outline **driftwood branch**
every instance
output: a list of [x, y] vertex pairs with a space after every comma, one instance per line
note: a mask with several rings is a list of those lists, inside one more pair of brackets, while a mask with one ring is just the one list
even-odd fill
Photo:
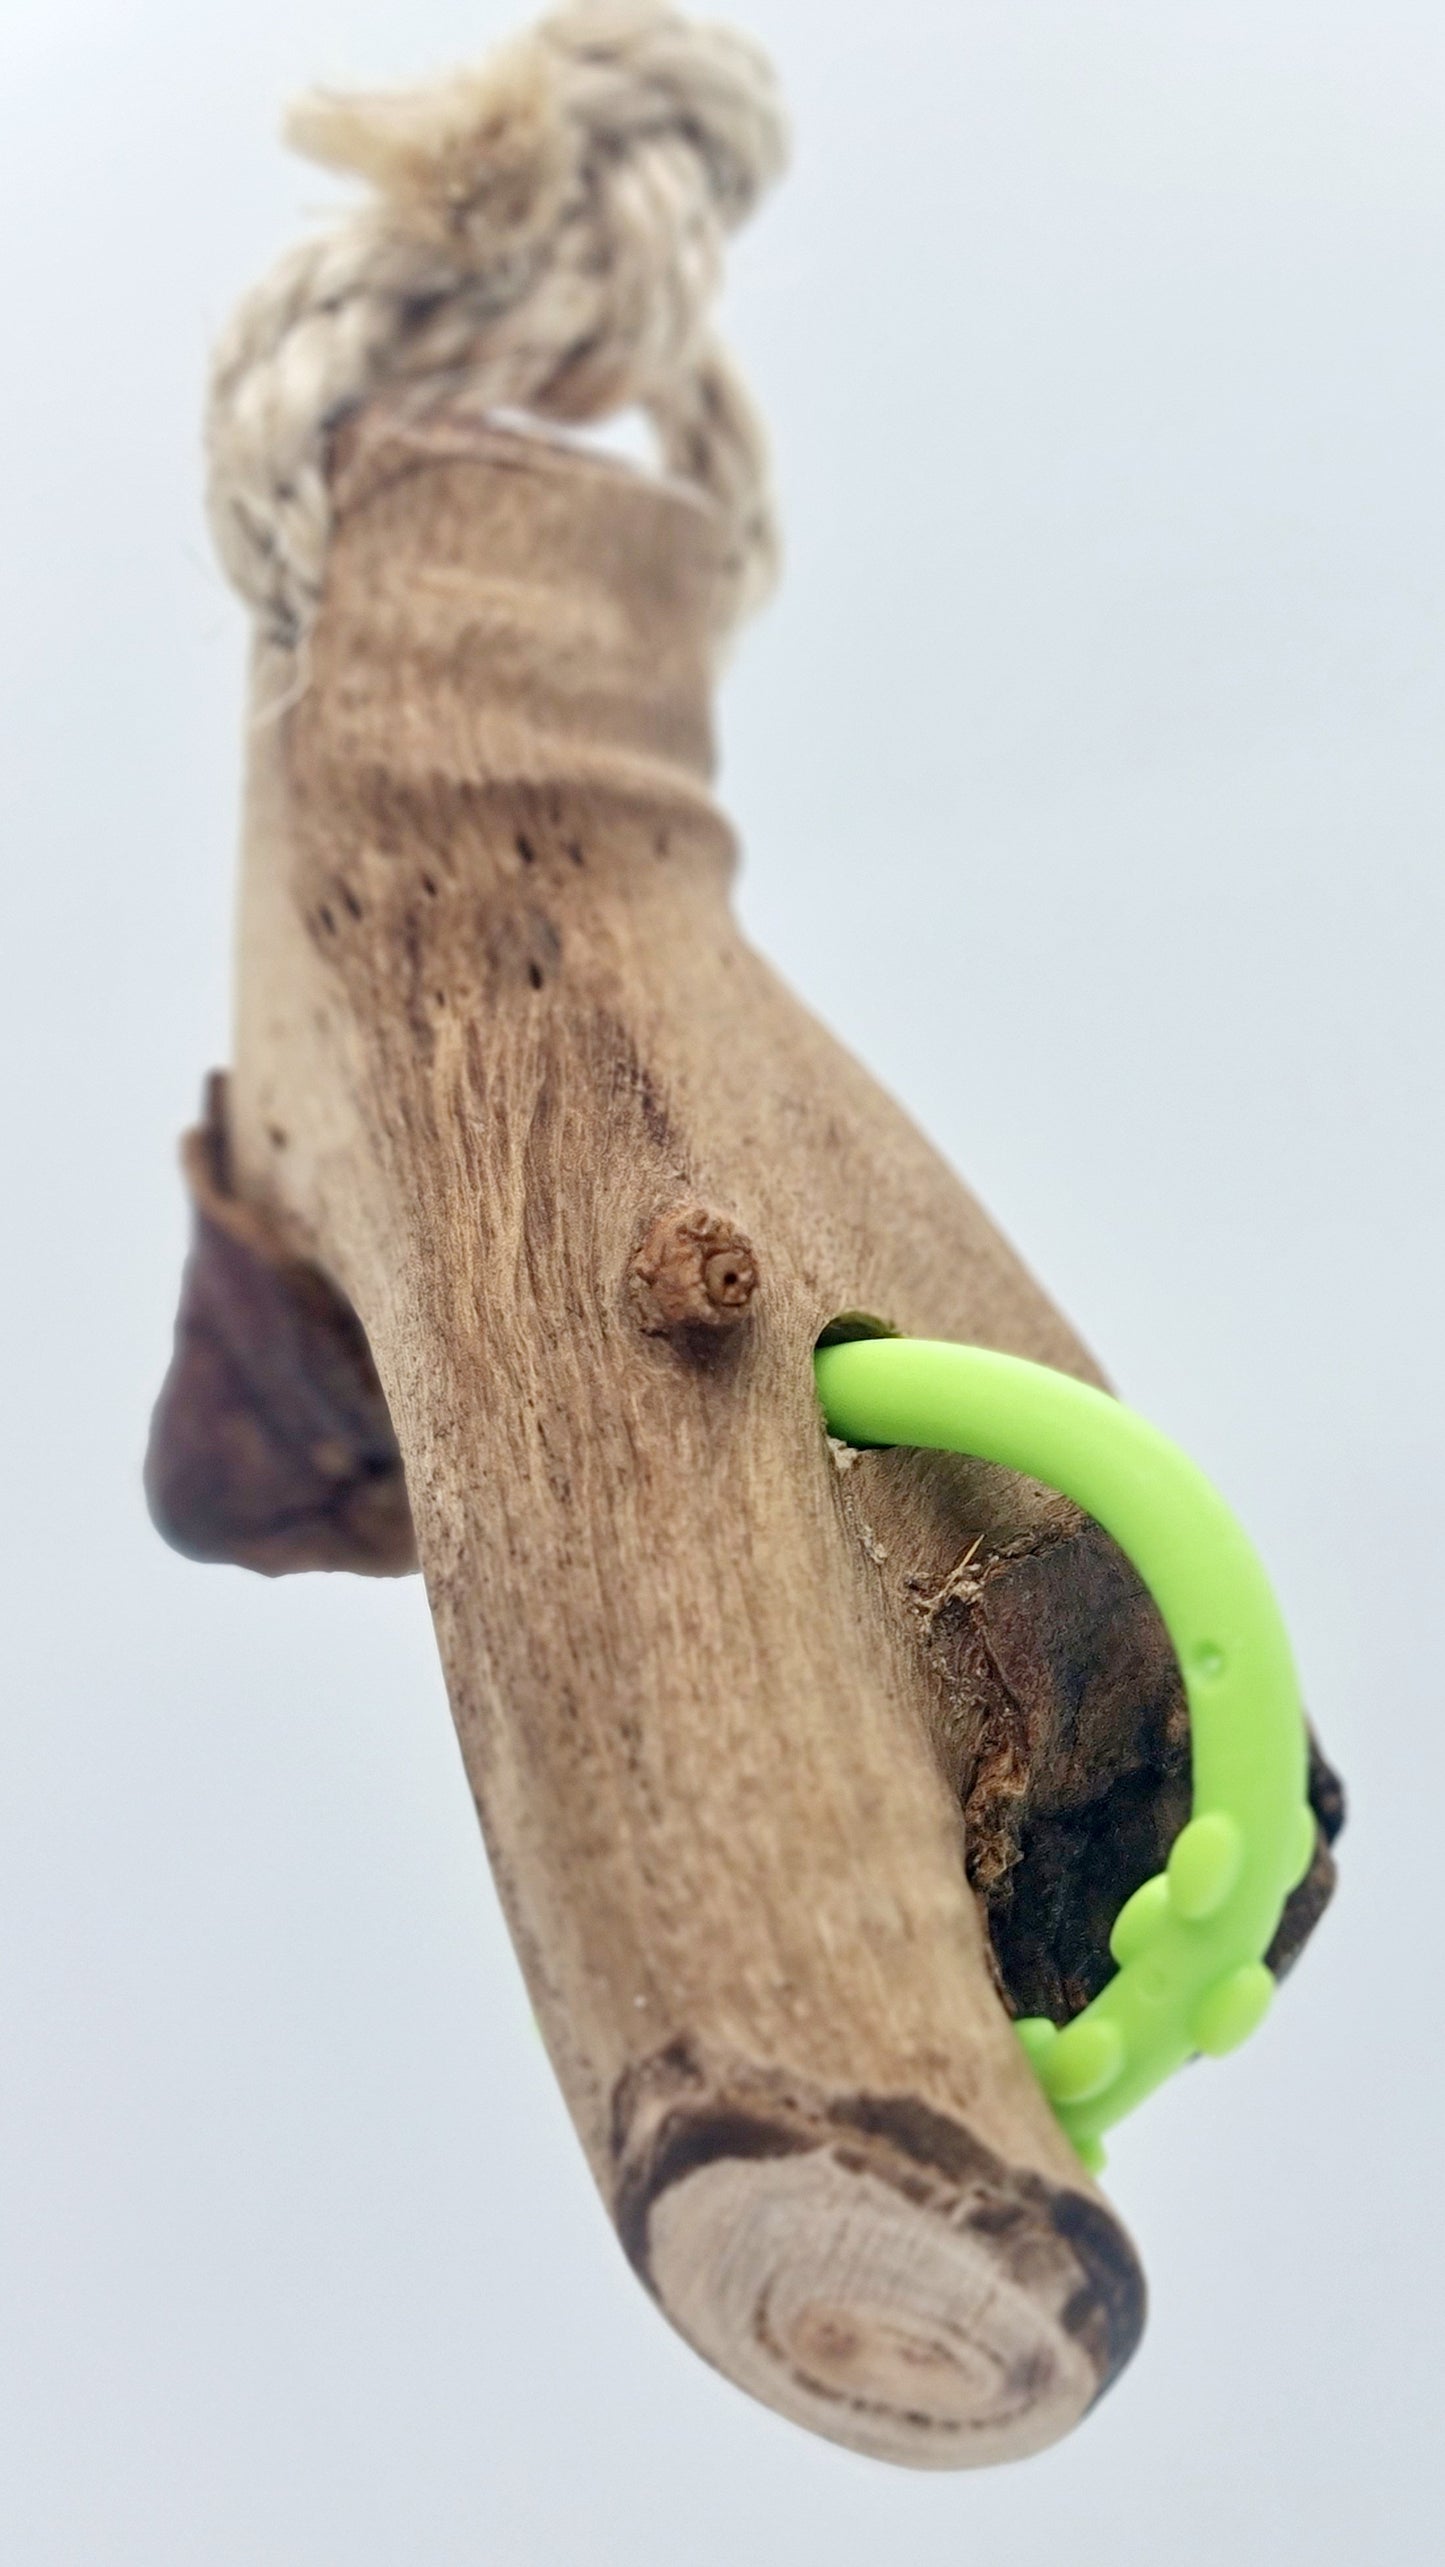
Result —
[[[1188, 1749], [1176, 1672], [1153, 1612], [1117, 1551], [1057, 1498], [983, 1465], [908, 1454], [834, 1455], [812, 1396], [811, 1350], [838, 1315], [1004, 1347], [1098, 1379], [1089, 1357], [947, 1168], [740, 940], [727, 902], [733, 843], [708, 793], [707, 637], [722, 565], [713, 515], [694, 498], [587, 455], [453, 419], [420, 428], [373, 409], [339, 441], [326, 590], [294, 701], [266, 645], [257, 659], [237, 1051], [229, 1099], [189, 1158], [200, 1229], [149, 1475], [162, 1526], [185, 1547], [266, 1567], [345, 1565], [424, 1568], [466, 1765], [531, 1995], [596, 2177], [633, 2264], [674, 2322], [719, 2367], [795, 2419], [864, 2450], [929, 2466], [1019, 2456], [1066, 2431], [1127, 2359], [1142, 2326], [1143, 2284], [1129, 2240], [1059, 2132], [1011, 2033], [1009, 2011], [1069, 2012], [1107, 1972], [1106, 1927], [1186, 1813]], [[1328, 1893], [1324, 1841], [1275, 1954], [1288, 1959]], [[1337, 1823], [1334, 1781], [1318, 1768], [1316, 1810]]]

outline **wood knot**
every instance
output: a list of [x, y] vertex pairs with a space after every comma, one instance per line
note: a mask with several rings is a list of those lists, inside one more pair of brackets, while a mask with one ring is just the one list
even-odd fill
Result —
[[650, 1334], [697, 1329], [715, 1331], [731, 1328], [745, 1318], [758, 1284], [758, 1271], [750, 1242], [728, 1218], [703, 1206], [689, 1206], [660, 1216], [634, 1257], [629, 1279], [634, 1308], [640, 1325]]

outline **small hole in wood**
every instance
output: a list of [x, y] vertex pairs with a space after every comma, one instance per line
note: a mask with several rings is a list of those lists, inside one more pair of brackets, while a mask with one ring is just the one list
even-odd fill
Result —
[[822, 1329], [815, 1343], [818, 1348], [871, 1338], [892, 1338], [902, 1333], [890, 1323], [871, 1314], [856, 1310], [847, 1310], [840, 1313]]

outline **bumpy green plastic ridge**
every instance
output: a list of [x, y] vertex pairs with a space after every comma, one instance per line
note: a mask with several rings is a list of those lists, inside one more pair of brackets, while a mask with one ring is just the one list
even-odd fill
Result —
[[1091, 1387], [1041, 1365], [976, 1347], [902, 1338], [870, 1338], [819, 1348], [816, 1378], [828, 1430], [851, 1445], [917, 1445], [971, 1454], [1026, 1474], [1066, 1494], [1103, 1526], [1127, 1554], [1156, 1603], [1180, 1662], [1191, 1718], [1194, 1814], [1173, 1843], [1166, 1870], [1138, 1887], [1117, 1916], [1109, 1943], [1118, 1971], [1094, 2000], [1062, 2029], [1040, 2017], [1016, 2028], [1060, 2123], [1092, 2171], [1104, 2164], [1099, 2136], [1196, 2052], [1224, 2055], [1258, 2026], [1274, 1986], [1264, 1961], [1288, 1893], [1308, 1871], [1317, 1835], [1306, 1795], [1307, 1754], [1303, 1715], [1289, 1643], [1262, 1564], [1230, 1508], [1183, 1451], [1136, 1413]]

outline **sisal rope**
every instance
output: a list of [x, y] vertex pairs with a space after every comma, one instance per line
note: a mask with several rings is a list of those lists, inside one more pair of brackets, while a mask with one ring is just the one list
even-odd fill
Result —
[[290, 111], [286, 139], [313, 160], [365, 180], [373, 193], [327, 232], [296, 247], [241, 303], [214, 357], [206, 431], [209, 515], [221, 560], [269, 639], [292, 649], [303, 639], [321, 593], [329, 529], [328, 439], [337, 424], [383, 387], [411, 387], [421, 408], [438, 401], [580, 424], [635, 406], [652, 420], [663, 470], [689, 480], [718, 506], [727, 532], [723, 630], [763, 598], [775, 572], [777, 541], [762, 431], [745, 389], [707, 322], [721, 276], [723, 243], [784, 164], [787, 131], [767, 58], [730, 30], [692, 23], [661, 0], [574, 0], [483, 62], [415, 90], [367, 95], [311, 94]]

